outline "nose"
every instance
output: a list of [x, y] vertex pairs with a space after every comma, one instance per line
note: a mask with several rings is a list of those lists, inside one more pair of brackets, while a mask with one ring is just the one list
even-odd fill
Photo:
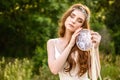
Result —
[[74, 17], [71, 21], [73, 22], [71, 23], [75, 23], [76, 21], [76, 19]]

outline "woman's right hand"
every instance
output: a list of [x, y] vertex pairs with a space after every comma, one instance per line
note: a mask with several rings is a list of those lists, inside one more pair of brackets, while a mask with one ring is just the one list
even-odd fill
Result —
[[78, 28], [73, 34], [70, 41], [69, 45], [71, 45], [73, 47], [74, 46], [76, 41], [75, 41], [77, 36], [78, 36], [79, 33], [82, 28]]

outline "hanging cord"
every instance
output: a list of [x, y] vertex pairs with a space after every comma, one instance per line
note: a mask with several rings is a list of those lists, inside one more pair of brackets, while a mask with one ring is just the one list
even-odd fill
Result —
[[92, 79], [93, 80], [97, 80], [97, 76], [98, 76], [100, 80], [102, 80], [100, 73], [100, 69], [99, 60], [98, 62], [99, 58], [98, 60], [96, 54], [98, 54], [98, 51], [95, 51], [94, 47], [95, 45], [93, 43], [91, 54], [91, 73], [92, 77], [91, 75]]

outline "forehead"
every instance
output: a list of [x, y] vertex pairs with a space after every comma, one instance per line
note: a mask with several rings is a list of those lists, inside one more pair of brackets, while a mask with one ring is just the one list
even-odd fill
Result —
[[82, 19], [85, 20], [85, 16], [84, 13], [77, 9], [73, 10], [71, 14], [73, 14], [77, 17]]

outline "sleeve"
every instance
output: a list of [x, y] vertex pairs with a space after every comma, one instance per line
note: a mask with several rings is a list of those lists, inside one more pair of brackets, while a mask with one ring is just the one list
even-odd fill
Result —
[[100, 73], [101, 68], [100, 63], [99, 53], [99, 49], [98, 48], [96, 49], [94, 48], [94, 44], [93, 46], [90, 53], [91, 57], [91, 79], [93, 80], [97, 80], [99, 78], [101, 80], [102, 80]]

